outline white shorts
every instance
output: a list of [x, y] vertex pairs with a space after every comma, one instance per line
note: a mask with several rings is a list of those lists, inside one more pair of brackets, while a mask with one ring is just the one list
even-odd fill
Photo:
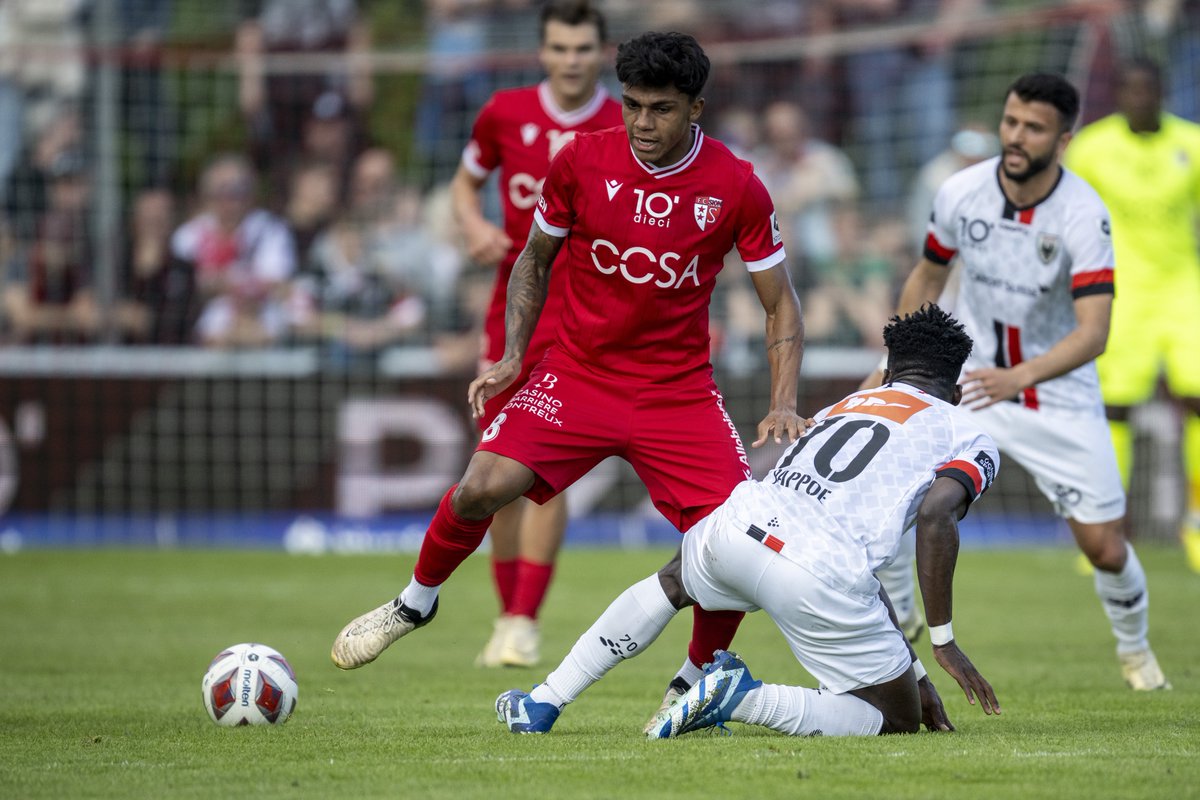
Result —
[[879, 596], [864, 600], [833, 589], [802, 568], [750, 536], [746, 531], [725, 524], [721, 508], [701, 521], [682, 538], [682, 575], [685, 589], [703, 608], [713, 610], [766, 611], [782, 632], [798, 662], [823, 685], [836, 694], [889, 681], [901, 676], [911, 666], [911, 656], [900, 631], [893, 625]]
[[1125, 515], [1126, 498], [1106, 420], [1098, 414], [1052, 410], [1032, 410], [1014, 403], [1002, 402], [974, 413], [973, 419], [996, 443], [1003, 457], [1011, 458], [1029, 472], [1040, 490], [1054, 506], [1060, 516], [1086, 524], [1109, 522]]

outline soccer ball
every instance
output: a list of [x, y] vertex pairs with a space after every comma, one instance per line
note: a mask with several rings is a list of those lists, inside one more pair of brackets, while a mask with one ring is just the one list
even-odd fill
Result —
[[223, 649], [211, 662], [202, 680], [202, 696], [205, 707], [213, 721], [222, 726], [281, 724], [289, 718], [295, 707], [298, 696], [298, 687], [293, 669], [281, 653], [266, 645], [255, 643], [242, 643]]

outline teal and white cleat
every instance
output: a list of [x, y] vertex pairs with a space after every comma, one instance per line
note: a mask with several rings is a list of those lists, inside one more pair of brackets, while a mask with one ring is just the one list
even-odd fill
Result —
[[550, 703], [540, 703], [533, 701], [528, 693], [512, 688], [498, 696], [495, 703], [498, 721], [504, 723], [510, 732], [524, 734], [545, 733], [550, 731], [561, 712], [558, 707]]
[[715, 727], [729, 732], [724, 723], [731, 719], [734, 710], [749, 691], [763, 684], [751, 676], [745, 663], [734, 653], [719, 650], [714, 653], [714, 660], [706, 668], [703, 677], [685, 694], [674, 702], [647, 736], [651, 739], [673, 738], [693, 731]]

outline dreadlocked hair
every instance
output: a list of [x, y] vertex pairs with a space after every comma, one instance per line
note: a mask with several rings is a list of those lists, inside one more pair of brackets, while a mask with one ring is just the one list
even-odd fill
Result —
[[888, 351], [888, 368], [895, 380], [906, 374], [921, 375], [951, 387], [956, 383], [963, 364], [972, 350], [973, 342], [960, 323], [935, 303], [927, 303], [918, 310], [903, 317], [893, 316], [883, 331], [883, 338]]

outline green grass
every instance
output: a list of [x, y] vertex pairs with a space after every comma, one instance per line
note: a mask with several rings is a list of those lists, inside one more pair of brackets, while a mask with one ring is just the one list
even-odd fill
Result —
[[[734, 724], [734, 737], [695, 735], [671, 742], [645, 742], [639, 730], [683, 656], [691, 617], [676, 620], [648, 653], [622, 665], [565, 711], [550, 736], [513, 736], [495, 721], [492, 703], [499, 691], [538, 682], [615, 594], [665, 561], [666, 552], [566, 551], [543, 620], [545, 666], [537, 670], [481, 671], [470, 664], [489, 631], [494, 610], [484, 558], [471, 558], [447, 586], [438, 619], [362, 670], [343, 674], [328, 662], [330, 640], [344, 622], [402, 587], [413, 559], [399, 556], [305, 558], [258, 552], [34, 552], [0, 557], [0, 798], [155, 797], [588, 797], [1052, 798], [1200, 798], [1199, 579], [1187, 572], [1176, 550], [1140, 548], [1152, 586], [1152, 640], [1175, 691], [1135, 695], [1121, 684], [1110, 635], [1089, 580], [1073, 572], [1074, 551], [965, 552], [959, 561], [955, 621], [959, 642], [996, 688], [1005, 713], [992, 719], [971, 707], [922, 646], [918, 647], [959, 729], [956, 734], [847, 739], [795, 739]], [[218, 728], [209, 721], [198, 696], [201, 673], [221, 647], [250, 639], [280, 648], [297, 670], [301, 695], [296, 715], [282, 728]], [[748, 617], [736, 644], [758, 678], [813, 685], [792, 658], [768, 618]]]

